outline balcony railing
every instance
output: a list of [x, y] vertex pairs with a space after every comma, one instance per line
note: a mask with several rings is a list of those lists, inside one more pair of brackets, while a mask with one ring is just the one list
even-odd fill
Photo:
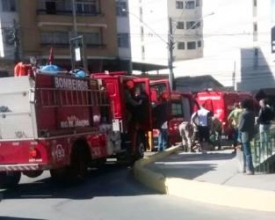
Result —
[[[58, 48], [69, 48], [70, 46], [70, 44], [68, 43], [43, 43], [43, 42], [39, 44], [42, 46], [52, 46]], [[106, 47], [106, 44], [101, 43], [95, 44], [90, 43], [86, 43], [86, 47], [89, 48], [102, 48]]]
[[[38, 9], [37, 12], [37, 14], [54, 15], [60, 15], [71, 16], [72, 14], [72, 10], [55, 10], [51, 11], [44, 9]], [[91, 12], [81, 12], [77, 11], [76, 14], [78, 16], [97, 16], [102, 15], [102, 12], [101, 11]]]

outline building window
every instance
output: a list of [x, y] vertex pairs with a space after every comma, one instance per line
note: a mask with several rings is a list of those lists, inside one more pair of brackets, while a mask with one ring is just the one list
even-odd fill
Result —
[[189, 29], [195, 29], [197, 25], [195, 21], [189, 21], [187, 22], [186, 23], [186, 28]]
[[99, 33], [79, 33], [80, 36], [81, 34], [84, 38], [85, 44], [88, 46], [100, 45], [102, 42], [101, 43], [101, 38]]
[[142, 60], [145, 60], [145, 47], [143, 45], [141, 49], [142, 51]]
[[196, 0], [196, 7], [199, 7], [201, 4], [201, 0]]
[[258, 39], [257, 40], [258, 36], [258, 24], [257, 23], [253, 23], [253, 41], [257, 41]]
[[141, 41], [144, 41], [144, 28], [142, 26], [140, 29], [141, 37]]
[[116, 4], [116, 12], [117, 16], [122, 17], [126, 17], [127, 15], [127, 3], [124, 1], [117, 1]]
[[253, 67], [256, 69], [258, 66], [258, 57], [259, 49], [258, 48], [254, 48], [254, 54]]
[[184, 4], [183, 1], [176, 1], [176, 9], [183, 9], [184, 8]]
[[16, 10], [16, 1], [14, 0], [1, 0], [2, 11], [5, 12], [15, 12]]
[[253, 0], [253, 3], [254, 7], [257, 7], [257, 0]]
[[52, 45], [68, 45], [69, 43], [69, 36], [68, 32], [42, 32], [41, 35], [41, 44]]
[[177, 29], [184, 29], [184, 22], [177, 22]]
[[180, 50], [184, 50], [185, 48], [185, 42], [178, 42], [177, 45], [177, 49]]
[[253, 26], [253, 31], [256, 32], [258, 31], [258, 27], [257, 23], [254, 23]]
[[186, 1], [185, 4], [185, 8], [188, 9], [194, 9], [195, 7], [195, 1]]
[[127, 33], [121, 33], [119, 34], [118, 35], [118, 47], [123, 48], [129, 48], [129, 34]]
[[94, 14], [98, 13], [97, 10], [97, 1], [95, 0], [76, 0], [76, 12], [79, 14]]
[[187, 48], [188, 50], [192, 50], [196, 49], [196, 42], [194, 41], [192, 42], [188, 42], [187, 44]]
[[197, 43], [197, 47], [200, 48], [202, 45], [201, 41], [198, 41]]

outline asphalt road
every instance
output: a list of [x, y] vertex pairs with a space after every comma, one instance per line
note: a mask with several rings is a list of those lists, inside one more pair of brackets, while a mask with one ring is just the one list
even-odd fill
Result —
[[10, 191], [5, 191], [1, 193], [2, 199], [0, 203], [0, 220], [65, 220], [167, 220], [178, 220], [182, 219], [187, 220], [199, 220], [203, 219], [220, 220], [220, 219], [227, 220], [274, 220], [274, 214], [270, 213], [261, 213], [257, 212], [232, 209], [208, 205], [170, 196], [160, 195], [140, 185], [133, 180], [130, 169], [123, 167], [113, 167], [107, 171], [92, 171], [87, 181], [83, 185], [68, 188], [60, 187], [53, 185], [49, 179], [49, 174], [45, 173], [41, 178], [35, 179], [23, 178], [20, 185], [16, 190]]

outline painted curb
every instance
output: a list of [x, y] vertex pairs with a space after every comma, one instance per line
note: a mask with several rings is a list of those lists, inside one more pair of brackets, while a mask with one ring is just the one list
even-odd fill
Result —
[[174, 147], [168, 148], [168, 149], [162, 152], [154, 154], [155, 155], [150, 156], [147, 158], [142, 159], [135, 162], [133, 170], [134, 176], [139, 182], [148, 187], [158, 191], [162, 193], [166, 193], [167, 191], [165, 184], [165, 176], [159, 173], [154, 172], [149, 169], [146, 169], [144, 166], [155, 161], [163, 158], [179, 150], [182, 147], [176, 146]]
[[179, 178], [167, 178], [162, 174], [153, 171], [144, 167], [147, 164], [163, 158], [179, 150], [181, 147], [172, 147], [164, 152], [158, 153], [147, 158], [137, 161], [134, 166], [134, 175], [137, 180], [144, 185], [159, 192], [166, 194], [180, 197], [201, 202], [223, 206], [260, 211], [275, 212], [275, 192], [255, 189], [229, 186], [222, 185]]

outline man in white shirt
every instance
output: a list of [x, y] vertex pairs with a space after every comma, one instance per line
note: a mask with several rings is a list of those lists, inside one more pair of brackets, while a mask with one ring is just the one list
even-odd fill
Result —
[[194, 125], [197, 126], [199, 137], [200, 147], [202, 152], [205, 153], [207, 148], [207, 144], [209, 143], [210, 132], [211, 122], [211, 115], [210, 111], [204, 108], [203, 105], [201, 105], [199, 110], [192, 115], [191, 120]]

